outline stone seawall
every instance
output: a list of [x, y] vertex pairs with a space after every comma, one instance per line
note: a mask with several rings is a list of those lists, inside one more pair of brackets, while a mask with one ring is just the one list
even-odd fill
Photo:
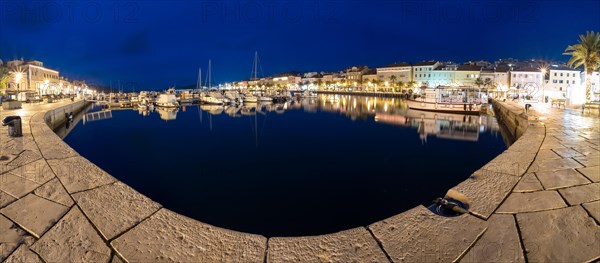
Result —
[[375, 262], [587, 262], [600, 259], [600, 172], [598, 160], [600, 153], [599, 121], [570, 112], [551, 109], [550, 113], [524, 112], [523, 105], [512, 102], [492, 102], [499, 120], [517, 140], [506, 150], [449, 191], [467, 197], [470, 202], [469, 213], [454, 217], [443, 217], [434, 214], [423, 205], [372, 224], [325, 235], [298, 237], [267, 237], [215, 227], [170, 211], [121, 182], [74, 151], [51, 130], [65, 122], [65, 114], [84, 110], [88, 104], [82, 101], [73, 103], [32, 105], [20, 112], [12, 111], [7, 115], [23, 114], [24, 120], [24, 137], [7, 138], [5, 128], [0, 128], [1, 149], [8, 159], [0, 162], [3, 167], [0, 177], [0, 261], [82, 262]]
[[49, 127], [54, 130], [57, 127], [65, 123], [67, 119], [65, 115], [71, 113], [74, 115], [85, 109], [92, 102], [82, 101], [78, 101], [71, 104], [65, 105], [52, 110], [47, 111], [44, 116], [44, 120]]
[[529, 119], [525, 114], [525, 108], [514, 105], [511, 105], [497, 101], [498, 100], [493, 100], [492, 103], [495, 114], [497, 119], [500, 124], [505, 126], [512, 137], [515, 140], [521, 137], [525, 132], [527, 128], [529, 123]]

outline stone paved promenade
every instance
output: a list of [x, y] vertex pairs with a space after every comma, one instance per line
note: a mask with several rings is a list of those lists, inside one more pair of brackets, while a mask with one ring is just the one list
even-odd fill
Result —
[[3, 111], [1, 117], [17, 114], [23, 117], [24, 137], [8, 138], [5, 126], [0, 131], [0, 154], [9, 158], [0, 162], [0, 261], [15, 262], [322, 262], [546, 262], [587, 262], [600, 259], [600, 124], [598, 116], [584, 116], [579, 111], [534, 107], [533, 111], [525, 115], [521, 104], [503, 103], [504, 110], [529, 120], [521, 138], [507, 150], [451, 190], [469, 197], [471, 205], [470, 213], [450, 218], [433, 215], [423, 205], [371, 225], [320, 236], [266, 238], [262, 236], [237, 232], [211, 226], [172, 212], [123, 184], [78, 154], [63, 142], [46, 124], [46, 111], [65, 106], [69, 101], [50, 104], [25, 105], [23, 110]]

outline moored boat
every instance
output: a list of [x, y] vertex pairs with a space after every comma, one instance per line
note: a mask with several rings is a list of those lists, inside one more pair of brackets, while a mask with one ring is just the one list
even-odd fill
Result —
[[406, 100], [408, 107], [415, 110], [441, 112], [463, 114], [470, 114], [479, 115], [482, 108], [482, 94], [479, 89], [468, 87], [443, 87], [441, 86], [436, 88], [426, 88], [423, 96], [415, 98], [410, 98]]
[[171, 88], [166, 91], [168, 92], [159, 95], [157, 100], [156, 101], [156, 106], [161, 107], [168, 107], [166, 108], [173, 107], [177, 107], [180, 105], [179, 104], [176, 97], [175, 92], [173, 88]]

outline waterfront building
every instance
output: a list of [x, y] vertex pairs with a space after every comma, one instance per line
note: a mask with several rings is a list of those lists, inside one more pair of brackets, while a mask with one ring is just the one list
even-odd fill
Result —
[[460, 86], [478, 86], [476, 85], [475, 85], [475, 81], [480, 77], [482, 66], [474, 65], [470, 64], [466, 64], [458, 67], [456, 70], [454, 81], [455, 85]]
[[538, 68], [525, 67], [523, 68], [518, 68], [514, 69], [509, 72], [509, 89], [513, 91], [522, 95], [529, 95], [537, 98], [541, 97], [541, 90], [543, 78], [541, 70]]
[[[591, 101], [600, 101], [600, 73], [597, 71], [592, 74], [590, 79], [592, 88], [592, 92]], [[584, 91], [586, 85], [585, 80], [586, 76], [585, 72], [581, 72], [582, 79], [582, 84]]]
[[[484, 83], [484, 86], [491, 92], [495, 92], [499, 96], [503, 96], [508, 90], [509, 84], [508, 80], [508, 76], [510, 68], [506, 66], [498, 66], [494, 68], [483, 68], [481, 71], [480, 77]], [[491, 81], [491, 86], [485, 86], [488, 78], [490, 83]]]
[[376, 67], [376, 72], [377, 76], [380, 81], [391, 81], [393, 75], [395, 78], [395, 82], [400, 82], [407, 83], [412, 80], [412, 68], [410, 64], [402, 62], [403, 63], [396, 63], [381, 67]]
[[542, 97], [552, 99], [567, 99], [568, 103], [580, 104], [585, 102], [585, 87], [582, 87], [581, 71], [573, 69], [569, 67], [554, 65], [548, 67], [548, 72], [546, 72], [546, 80], [542, 88]]
[[365, 74], [370, 69], [366, 66], [353, 66], [346, 69], [346, 73], [345, 77], [347, 82], [349, 86], [353, 86], [358, 87], [356, 86], [361, 86], [363, 81], [363, 74]]
[[459, 66], [453, 63], [449, 63], [444, 65], [441, 65], [434, 70], [427, 82], [429, 83], [431, 87], [445, 86], [449, 86], [455, 84], [455, 79], [456, 71]]
[[13, 81], [14, 84], [11, 90], [17, 90], [20, 92], [26, 92], [37, 93], [41, 95], [51, 94], [53, 90], [56, 90], [60, 88], [61, 79], [58, 71], [44, 67], [43, 62], [35, 60], [15, 60], [6, 62], [6, 67], [14, 74], [20, 74], [19, 82]]
[[442, 65], [437, 61], [423, 61], [413, 65], [413, 81], [415, 81], [417, 87], [433, 87], [434, 83], [429, 83], [433, 73], [435, 69]]
[[388, 80], [384, 80], [380, 81], [380, 80], [378, 77], [377, 70], [375, 69], [370, 69], [362, 75], [363, 87], [365, 87], [369, 84], [367, 83], [376, 84], [379, 82], [383, 83], [386, 81], [390, 81]]
[[283, 73], [275, 75], [269, 78], [267, 82], [276, 88], [298, 88], [302, 81], [302, 79], [299, 73], [295, 72], [286, 72], [288, 73]]
[[307, 72], [309, 73], [305, 73], [302, 75], [301, 84], [304, 85], [319, 85], [324, 84], [323, 78], [321, 74], [317, 72]]

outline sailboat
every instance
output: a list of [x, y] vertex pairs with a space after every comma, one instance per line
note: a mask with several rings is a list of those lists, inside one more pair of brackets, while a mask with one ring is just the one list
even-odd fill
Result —
[[[252, 75], [253, 75], [251, 79], [255, 81], [259, 80], [258, 79], [257, 74], [258, 76], [258, 72], [259, 60], [258, 53], [256, 50], [253, 66]], [[272, 102], [273, 100], [273, 98], [261, 94], [257, 99], [258, 101], [265, 102]], [[252, 100], [251, 96], [250, 98], [246, 98], [247, 101], [249, 99]]]
[[[218, 92], [212, 91], [202, 95], [200, 101], [205, 104], [210, 104], [221, 105], [225, 103], [224, 98], [221, 97], [223, 96], [219, 96]], [[211, 71], [211, 60], [209, 60], [208, 65], [207, 82], [206, 80], [209, 90], [213, 89], [212, 88], [211, 77], [212, 72]]]

